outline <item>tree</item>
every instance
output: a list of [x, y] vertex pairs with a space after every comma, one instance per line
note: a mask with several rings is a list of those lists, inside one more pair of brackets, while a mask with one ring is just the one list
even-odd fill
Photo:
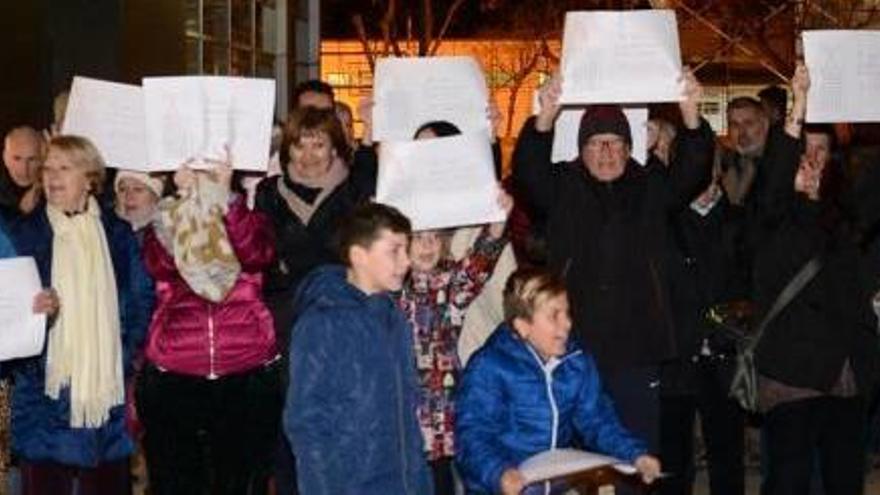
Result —
[[[377, 57], [390, 56], [431, 56], [435, 55], [462, 7], [466, 4], [468, 0], [377, 0], [372, 0], [352, 16], [352, 21], [359, 40], [362, 45], [370, 67], [373, 71]], [[411, 48], [414, 39], [416, 48]], [[371, 27], [379, 32], [371, 32]]]

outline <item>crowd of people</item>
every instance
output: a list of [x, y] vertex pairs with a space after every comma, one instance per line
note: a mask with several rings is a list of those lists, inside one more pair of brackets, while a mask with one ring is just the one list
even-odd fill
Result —
[[[276, 125], [267, 174], [234, 171], [231, 157], [153, 174], [111, 168], [88, 138], [18, 127], [5, 135], [0, 176], [0, 257], [33, 256], [44, 288], [33, 300], [33, 312], [47, 314], [46, 342], [41, 355], [0, 363], [1, 473], [18, 472], [14, 490], [23, 494], [125, 495], [132, 492], [131, 458], [144, 458], [151, 494], [449, 495], [566, 493], [576, 487], [564, 479], [530, 483], [518, 466], [531, 456], [553, 449], [576, 448], [610, 455], [634, 466], [637, 476], [617, 480], [616, 493], [690, 494], [695, 475], [694, 429], [699, 414], [712, 495], [745, 494], [744, 434], [748, 423], [762, 427], [762, 494], [861, 494], [880, 374], [877, 310], [880, 305], [880, 164], [849, 167], [840, 128], [805, 124], [809, 71], [800, 64], [792, 78], [790, 110], [783, 87], [733, 100], [727, 107], [728, 137], [719, 139], [698, 111], [703, 88], [690, 71], [683, 72], [684, 97], [676, 108], [658, 108], [649, 124], [649, 157], [644, 164], [633, 159], [633, 131], [620, 106], [587, 106], [578, 131], [578, 158], [553, 164], [551, 154], [562, 83], [557, 75], [540, 88], [540, 111], [526, 122], [515, 145], [510, 176], [502, 178], [501, 153], [496, 142], [497, 200], [508, 221], [483, 226], [413, 231], [410, 221], [395, 208], [373, 202], [379, 166], [367, 98], [358, 110], [365, 128], [355, 138], [352, 109], [335, 100], [332, 87], [317, 80], [298, 85], [289, 119]], [[821, 268], [769, 322], [756, 350], [761, 415], [744, 411], [728, 394], [740, 342], [726, 323], [761, 320], [808, 262]], [[417, 141], [461, 134], [454, 122], [428, 121], [412, 136]]]

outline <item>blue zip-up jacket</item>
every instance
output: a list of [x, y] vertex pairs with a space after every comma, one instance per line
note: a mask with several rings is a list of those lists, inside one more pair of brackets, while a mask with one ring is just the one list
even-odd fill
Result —
[[458, 449], [456, 457], [469, 491], [480, 493], [499, 493], [502, 473], [509, 468], [515, 468], [527, 458], [550, 449], [574, 447], [577, 439], [584, 448], [632, 462], [639, 456], [647, 453], [645, 444], [630, 433], [621, 425], [610, 398], [604, 393], [594, 361], [570, 340], [567, 353], [562, 357], [544, 363], [531, 346], [521, 339], [509, 325], [502, 323], [481, 350], [471, 358], [465, 370], [456, 401], [456, 434]]
[[389, 294], [383, 293], [368, 296], [347, 282], [345, 268], [338, 266], [325, 266], [312, 271], [302, 282], [295, 302], [298, 319], [293, 328], [290, 350], [290, 383], [284, 413], [284, 426], [295, 456], [300, 493], [311, 495], [431, 495], [433, 491], [416, 414], [417, 400], [417, 382], [413, 354], [412, 331]]
[[[51, 399], [44, 393], [46, 348], [41, 355], [12, 363], [14, 382], [12, 405], [12, 438], [13, 452], [21, 458], [31, 462], [47, 461], [71, 466], [93, 467], [103, 462], [122, 459], [132, 452], [133, 444], [125, 426], [125, 409], [123, 405], [111, 409], [108, 421], [99, 428], [70, 428], [69, 423], [69, 390], [63, 390], [58, 400]], [[102, 208], [101, 217], [111, 255], [117, 287], [123, 349], [123, 366], [127, 377], [131, 371], [131, 355], [143, 342], [151, 315], [154, 297], [152, 283], [143, 265], [138, 244], [129, 224], [118, 218], [110, 209]], [[20, 256], [31, 256], [35, 258], [42, 282], [45, 287], [51, 286], [51, 274], [53, 234], [44, 205], [16, 224], [12, 231], [13, 242]]]

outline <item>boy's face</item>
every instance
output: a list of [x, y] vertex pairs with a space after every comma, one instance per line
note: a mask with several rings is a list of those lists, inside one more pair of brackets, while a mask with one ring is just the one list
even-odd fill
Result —
[[409, 253], [412, 263], [412, 267], [414, 271], [426, 272], [430, 271], [436, 267], [442, 255], [444, 242], [444, 234], [438, 230], [428, 230], [415, 233], [414, 232], [410, 246]]
[[354, 245], [350, 250], [349, 255], [356, 286], [368, 294], [387, 291], [396, 291], [401, 289], [404, 278], [410, 267], [410, 260], [407, 252], [409, 240], [406, 234], [383, 229], [380, 234], [368, 247]]
[[569, 305], [567, 295], [563, 293], [547, 299], [536, 307], [530, 320], [520, 318], [514, 319], [514, 326], [519, 335], [534, 348], [543, 359], [565, 355], [568, 338], [572, 324], [569, 314]]

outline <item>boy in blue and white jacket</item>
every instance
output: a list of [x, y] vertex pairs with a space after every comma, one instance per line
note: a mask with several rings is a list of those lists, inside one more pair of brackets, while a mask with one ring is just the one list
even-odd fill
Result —
[[645, 482], [650, 483], [660, 474], [660, 462], [648, 454], [645, 445], [621, 425], [611, 401], [603, 391], [594, 360], [568, 339], [571, 327], [565, 283], [562, 279], [544, 270], [522, 269], [510, 276], [504, 294], [505, 321], [466, 366], [456, 405], [457, 459], [469, 493], [520, 494], [525, 488], [524, 479], [516, 467], [525, 459], [549, 449], [574, 447], [576, 438], [584, 448], [616, 457], [634, 464]]

